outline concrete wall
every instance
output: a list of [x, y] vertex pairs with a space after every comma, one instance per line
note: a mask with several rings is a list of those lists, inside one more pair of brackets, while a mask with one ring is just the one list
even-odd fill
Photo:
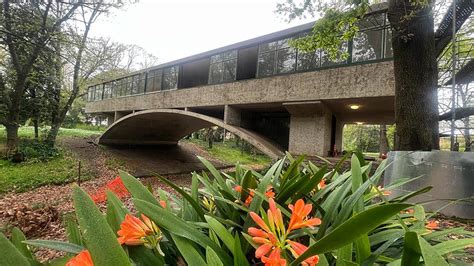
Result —
[[392, 61], [356, 65], [316, 71], [237, 81], [236, 82], [196, 87], [171, 91], [157, 92], [141, 95], [122, 97], [86, 103], [86, 113], [99, 113], [116, 111], [139, 110], [167, 108], [177, 108], [239, 104], [266, 103], [351, 98], [362, 98], [367, 97], [394, 96], [394, 77]]

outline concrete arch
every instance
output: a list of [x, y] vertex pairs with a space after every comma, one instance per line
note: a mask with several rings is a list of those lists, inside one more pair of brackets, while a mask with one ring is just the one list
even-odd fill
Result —
[[227, 124], [219, 119], [193, 112], [173, 109], [155, 109], [136, 112], [123, 117], [112, 124], [97, 140], [99, 144], [110, 145], [169, 145], [176, 144], [184, 137], [200, 129], [214, 126], [218, 126], [238, 136], [252, 145], [265, 154], [274, 159], [282, 157], [284, 153], [282, 149], [263, 137], [255, 133], [240, 127]]

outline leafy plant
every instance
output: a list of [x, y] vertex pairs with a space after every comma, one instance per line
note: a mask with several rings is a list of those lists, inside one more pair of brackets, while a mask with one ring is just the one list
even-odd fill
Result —
[[[215, 167], [203, 158], [199, 158], [207, 168], [205, 172], [192, 174], [191, 188], [181, 188], [164, 178], [157, 176], [160, 180], [176, 191], [176, 195], [159, 190], [153, 192], [132, 176], [120, 171], [121, 180], [131, 195], [137, 214], [132, 214], [114, 193], [107, 192], [107, 209], [105, 218], [87, 194], [78, 187], [74, 188], [73, 198], [78, 224], [73, 218], [67, 221], [68, 242], [37, 240], [26, 241], [20, 231], [16, 229], [9, 242], [4, 236], [0, 236], [0, 250], [9, 252], [0, 258], [0, 264], [15, 263], [35, 265], [39, 264], [27, 247], [45, 247], [64, 251], [69, 254], [61, 262], [69, 260], [74, 265], [91, 262], [95, 265], [165, 265], [177, 265], [179, 260], [183, 260], [189, 265], [246, 265], [262, 263], [321, 265], [365, 265], [382, 264], [405, 265], [447, 265], [446, 254], [473, 244], [472, 234], [460, 228], [445, 230], [435, 230], [431, 224], [426, 225], [427, 215], [422, 206], [405, 203], [410, 197], [428, 191], [430, 187], [388, 200], [390, 190], [417, 179], [400, 179], [386, 188], [378, 187], [379, 180], [387, 165], [385, 161], [373, 172], [371, 163], [365, 162], [360, 154], [352, 154], [350, 171], [339, 173], [340, 162], [334, 170], [328, 171], [326, 165], [319, 167], [301, 157], [294, 158], [289, 154], [261, 173], [237, 165], [234, 173], [219, 172]], [[468, 237], [463, 239], [445, 241], [446, 235], [454, 232]]]

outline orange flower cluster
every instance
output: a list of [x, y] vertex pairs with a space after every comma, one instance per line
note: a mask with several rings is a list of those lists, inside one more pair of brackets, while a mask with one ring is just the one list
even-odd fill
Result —
[[94, 265], [90, 254], [89, 251], [85, 250], [83, 250], [76, 256], [69, 260], [66, 264], [66, 266], [92, 266]]
[[[289, 233], [294, 230], [301, 228], [308, 227], [312, 228], [317, 225], [321, 224], [320, 218], [309, 218], [308, 216], [311, 212], [312, 208], [312, 204], [305, 204], [303, 200], [299, 199], [294, 206], [290, 204], [289, 207], [292, 211], [288, 228], [285, 228], [281, 210], [277, 208], [274, 200], [270, 197], [269, 202], [269, 208], [267, 211], [267, 221], [265, 221], [256, 213], [250, 211], [250, 216], [260, 228], [250, 227], [248, 232], [254, 242], [259, 245], [255, 253], [255, 257], [260, 259], [266, 266], [281, 265], [286, 265], [286, 259], [281, 258], [281, 251], [287, 249], [291, 252], [294, 257], [296, 258], [306, 251], [307, 247], [300, 243], [292, 241], [287, 239]], [[302, 264], [312, 266], [318, 264], [319, 256], [312, 256], [304, 261]]]
[[141, 216], [142, 220], [134, 216], [127, 214], [123, 222], [121, 223], [120, 227], [121, 229], [116, 233], [119, 235], [118, 240], [120, 244], [131, 245], [143, 245], [141, 244], [150, 245], [153, 249], [162, 237], [161, 232], [157, 225], [147, 217], [142, 214]]
[[439, 225], [439, 221], [433, 220], [429, 221], [425, 226], [425, 228], [429, 230], [433, 230], [440, 229]]
[[[254, 191], [253, 190], [249, 190], [248, 196], [244, 202], [244, 205], [248, 207], [251, 203], [253, 199], [254, 195]], [[275, 194], [271, 185], [269, 185], [265, 193], [266, 197], [269, 198], [274, 198]], [[242, 194], [242, 187], [239, 185], [238, 185], [234, 187], [234, 190], [241, 194]]]
[[100, 188], [99, 188], [98, 192], [92, 195], [91, 196], [92, 200], [97, 204], [98, 203], [105, 202], [106, 200], [106, 190], [110, 190], [120, 198], [125, 198], [123, 197], [129, 196], [129, 193], [122, 181], [120, 177], [117, 177], [111, 181], [104, 186]]

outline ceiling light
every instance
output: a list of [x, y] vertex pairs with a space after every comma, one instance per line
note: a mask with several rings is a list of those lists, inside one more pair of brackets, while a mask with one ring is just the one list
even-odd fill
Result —
[[365, 123], [363, 122], [356, 122], [357, 125], [363, 125]]
[[362, 106], [354, 104], [349, 106], [351, 108], [349, 109], [356, 110], [357, 110]]

